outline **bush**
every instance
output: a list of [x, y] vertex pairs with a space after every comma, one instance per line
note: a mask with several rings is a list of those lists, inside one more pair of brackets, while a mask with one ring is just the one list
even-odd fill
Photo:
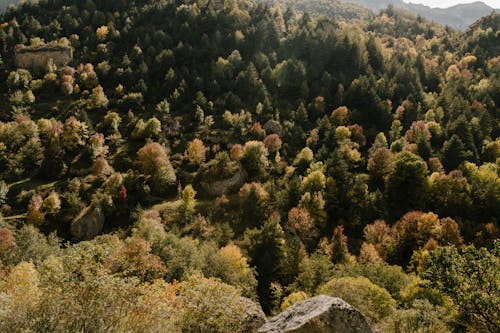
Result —
[[224, 282], [239, 288], [245, 297], [254, 297], [256, 294], [257, 279], [256, 281], [254, 269], [249, 266], [247, 258], [243, 256], [241, 250], [237, 245], [230, 244], [222, 248], [212, 255], [207, 255], [207, 264], [204, 270], [205, 274], [208, 276], [219, 278]]
[[411, 333], [415, 332], [428, 333], [440, 332], [438, 333], [447, 333], [452, 331], [447, 323], [449, 316], [445, 308], [433, 305], [427, 300], [416, 300], [409, 309], [398, 310], [392, 317], [382, 324], [383, 332], [390, 333]]
[[387, 290], [376, 285], [366, 278], [362, 277], [344, 277], [331, 280], [323, 286], [319, 288], [319, 294], [326, 294], [332, 296], [341, 298], [361, 311], [367, 318], [371, 324], [379, 323], [385, 318], [394, 313], [396, 309], [396, 302], [391, 296]]
[[346, 265], [341, 271], [337, 271], [337, 274], [342, 274], [342, 276], [350, 276], [354, 277], [359, 276], [367, 278], [373, 283], [389, 292], [394, 299], [399, 299], [401, 290], [408, 286], [412, 280], [411, 276], [404, 273], [403, 269], [400, 266], [390, 265], [383, 263], [368, 263], [366, 264], [362, 264]]
[[231, 332], [239, 332], [243, 329], [242, 314], [244, 311], [243, 305], [240, 301], [240, 294], [237, 288], [225, 284], [214, 278], [205, 278], [201, 276], [195, 275], [188, 280], [180, 284], [180, 294], [179, 299], [182, 305], [180, 324], [182, 331], [187, 333], [204, 332], [222, 333]]
[[298, 302], [305, 300], [309, 298], [307, 294], [306, 293], [302, 291], [298, 291], [298, 292], [291, 293], [291, 294], [284, 298], [282, 302], [280, 307], [281, 311], [285, 310], [289, 307]]

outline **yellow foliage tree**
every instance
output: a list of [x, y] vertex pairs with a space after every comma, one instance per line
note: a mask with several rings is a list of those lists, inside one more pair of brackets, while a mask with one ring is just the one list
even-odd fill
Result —
[[106, 39], [109, 33], [109, 28], [105, 25], [102, 26], [96, 29], [96, 35], [98, 39], [98, 40], [103, 41]]
[[203, 163], [206, 159], [206, 152], [207, 150], [202, 140], [198, 139], [195, 139], [189, 143], [188, 148], [187, 146], [186, 154], [190, 163], [193, 164], [198, 165]]

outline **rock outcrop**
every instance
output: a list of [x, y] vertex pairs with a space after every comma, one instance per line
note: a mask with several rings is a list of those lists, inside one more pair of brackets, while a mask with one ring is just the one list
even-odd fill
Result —
[[88, 240], [92, 239], [101, 233], [104, 226], [105, 217], [102, 211], [101, 207], [97, 206], [96, 207], [90, 206], [81, 211], [79, 215], [75, 218], [71, 224], [71, 228], [70, 228], [72, 235], [81, 240]]
[[324, 295], [320, 295], [294, 304], [283, 312], [267, 321], [258, 331], [261, 333], [344, 333], [373, 333], [363, 314], [341, 299]]
[[242, 306], [245, 310], [242, 317], [244, 325], [243, 332], [248, 333], [252, 333], [257, 331], [266, 321], [266, 317], [261, 307], [250, 299], [245, 297], [240, 297], [239, 301]]
[[209, 182], [211, 181], [202, 181], [201, 185], [204, 191], [208, 193], [211, 196], [216, 197], [221, 195], [227, 192], [238, 189], [244, 184], [246, 176], [244, 170], [240, 169], [231, 177], [226, 179], [215, 181]]

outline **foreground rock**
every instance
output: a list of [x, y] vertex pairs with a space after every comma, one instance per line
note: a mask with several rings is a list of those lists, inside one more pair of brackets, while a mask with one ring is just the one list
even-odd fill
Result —
[[102, 210], [99, 206], [94, 207], [90, 206], [81, 211], [71, 224], [71, 228], [70, 228], [72, 235], [80, 240], [90, 240], [100, 234], [103, 228], [105, 221], [105, 217]]
[[265, 323], [266, 319], [265, 315], [261, 307], [250, 299], [245, 297], [240, 297], [239, 302], [245, 310], [243, 314], [243, 321], [244, 325], [243, 332], [247, 333], [251, 333], [255, 332]]
[[257, 331], [263, 333], [283, 333], [287, 332], [300, 333], [373, 333], [363, 314], [341, 299], [324, 295], [320, 295], [294, 304], [283, 312], [268, 321]]

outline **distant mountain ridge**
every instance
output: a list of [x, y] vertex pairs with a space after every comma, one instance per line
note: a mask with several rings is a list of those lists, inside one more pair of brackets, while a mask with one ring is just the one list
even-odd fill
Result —
[[391, 5], [395, 8], [400, 8], [421, 16], [427, 19], [443, 25], [448, 25], [460, 30], [464, 30], [470, 25], [482, 17], [490, 14], [494, 11], [500, 11], [500, 9], [493, 8], [480, 1], [466, 4], [460, 4], [447, 8], [432, 8], [423, 4], [406, 3], [401, 0], [340, 0], [343, 2], [352, 3], [366, 7], [376, 12], [386, 8]]
[[8, 6], [12, 4], [16, 4], [20, 2], [17, 0], [0, 0], [0, 12], [3, 12]]

